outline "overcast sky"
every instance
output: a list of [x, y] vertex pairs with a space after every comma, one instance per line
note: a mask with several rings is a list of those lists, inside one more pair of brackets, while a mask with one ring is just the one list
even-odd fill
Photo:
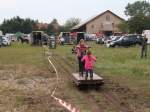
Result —
[[[49, 23], [53, 18], [59, 19], [57, 20], [62, 24], [69, 18], [73, 17], [77, 17], [82, 19], [83, 20], [87, 19], [92, 16], [95, 15], [99, 14], [106, 10], [110, 10], [112, 11], [121, 17], [126, 18], [126, 17], [124, 14], [125, 7], [127, 4], [128, 3], [132, 3], [138, 0], [0, 0], [0, 24], [4, 19], [4, 18], [8, 19], [13, 17], [15, 16], [19, 16], [25, 18], [29, 17], [33, 19], [37, 19], [41, 22], [45, 22]], [[150, 0], [146, 0], [149, 1], [150, 1]]]

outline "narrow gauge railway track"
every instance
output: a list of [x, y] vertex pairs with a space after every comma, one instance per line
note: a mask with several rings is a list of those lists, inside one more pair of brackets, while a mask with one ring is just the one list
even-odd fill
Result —
[[[123, 104], [120, 103], [122, 103], [120, 99], [119, 98], [119, 97], [114, 96], [112, 92], [110, 91], [104, 92], [106, 91], [102, 92], [104, 91], [95, 91], [93, 95], [93, 93], [91, 94], [90, 92], [84, 93], [82, 91], [83, 96], [85, 96], [85, 99], [88, 99], [88, 103], [92, 103], [90, 104], [95, 105], [92, 109], [92, 112], [105, 112], [105, 111], [104, 107], [99, 104], [97, 104], [97, 98], [96, 100], [95, 96], [99, 97], [98, 96], [102, 97], [103, 96], [108, 104], [111, 106], [113, 106], [113, 110], [116, 112], [134, 112], [129, 108], [130, 107]], [[55, 55], [57, 56], [54, 56], [54, 61], [55, 59], [56, 63], [59, 67], [65, 71], [68, 76], [69, 80], [71, 80], [72, 79], [70, 74], [75, 70], [73, 68], [76, 66], [72, 64], [63, 57], [58, 56], [60, 55]], [[57, 64], [57, 60], [60, 63], [58, 64]], [[64, 65], [65, 63], [65, 67]]]

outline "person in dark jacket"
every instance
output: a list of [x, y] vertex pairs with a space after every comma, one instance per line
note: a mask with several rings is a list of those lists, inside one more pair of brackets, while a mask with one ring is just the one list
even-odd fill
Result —
[[147, 57], [147, 44], [148, 38], [147, 40], [146, 36], [145, 34], [142, 40], [141, 49], [141, 58], [143, 58], [143, 55], [146, 59]]

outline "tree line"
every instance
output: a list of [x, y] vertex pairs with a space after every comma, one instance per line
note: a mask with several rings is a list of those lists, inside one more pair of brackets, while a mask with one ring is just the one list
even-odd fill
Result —
[[118, 25], [118, 27], [122, 32], [131, 33], [137, 33], [141, 34], [143, 30], [145, 30], [150, 29], [150, 3], [145, 1], [137, 1], [131, 4], [129, 2], [125, 8], [125, 14], [128, 18], [129, 16], [128, 20]]
[[3, 31], [4, 35], [6, 33], [15, 33], [19, 32], [27, 34], [31, 33], [31, 32], [36, 30], [45, 31], [47, 34], [52, 35], [57, 35], [61, 32], [67, 31], [66, 32], [71, 30], [71, 28], [72, 28], [76, 25], [80, 23], [81, 19], [77, 18], [71, 18], [66, 21], [64, 25], [60, 25], [57, 20], [58, 19], [53, 19], [48, 25], [47, 27], [40, 27], [39, 29], [38, 24], [41, 24], [37, 21], [39, 20], [35, 20], [28, 18], [24, 19], [19, 17], [20, 16], [14, 17], [13, 18], [9, 19], [3, 21], [1, 25], [0, 23], [0, 30]]
[[[29, 18], [23, 19], [18, 16], [16, 17], [11, 18], [13, 19], [4, 20], [2, 24], [0, 26], [0, 30], [2, 30], [4, 34], [5, 33], [14, 33], [19, 32], [26, 33], [30, 33], [34, 30], [40, 30], [44, 31], [50, 35], [58, 35], [60, 31], [61, 32], [66, 31], [64, 32], [70, 31], [73, 27], [81, 22], [81, 19], [77, 18], [71, 18], [66, 21], [64, 25], [60, 25], [57, 20], [58, 19], [54, 19], [49, 23], [47, 28], [42, 28], [38, 29], [37, 24], [39, 23], [38, 20], [33, 20]], [[145, 1], [137, 1], [131, 4], [129, 2], [125, 8], [125, 14], [128, 18], [128, 20], [123, 22], [124, 23], [119, 24], [118, 27], [120, 30], [121, 31], [127, 33], [142, 33], [143, 30], [150, 29], [150, 3]]]
[[15, 32], [29, 33], [33, 30], [34, 30], [35, 27], [38, 21], [37, 20], [33, 20], [29, 18], [24, 19], [19, 17], [19, 16], [15, 17], [11, 18], [13, 19], [4, 20], [2, 24], [0, 26], [0, 30], [2, 30], [4, 34], [7, 33], [17, 33]]

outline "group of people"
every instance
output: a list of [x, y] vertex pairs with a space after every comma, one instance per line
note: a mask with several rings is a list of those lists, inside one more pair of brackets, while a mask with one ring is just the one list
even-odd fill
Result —
[[92, 81], [93, 77], [93, 72], [94, 62], [96, 61], [96, 57], [93, 55], [92, 54], [92, 53], [89, 49], [89, 48], [85, 43], [83, 39], [81, 39], [79, 43], [75, 48], [75, 52], [77, 55], [78, 60], [79, 64], [79, 76], [82, 77], [84, 76], [84, 72], [86, 73], [85, 78], [86, 81], [88, 78], [88, 74], [90, 74], [90, 78]]

